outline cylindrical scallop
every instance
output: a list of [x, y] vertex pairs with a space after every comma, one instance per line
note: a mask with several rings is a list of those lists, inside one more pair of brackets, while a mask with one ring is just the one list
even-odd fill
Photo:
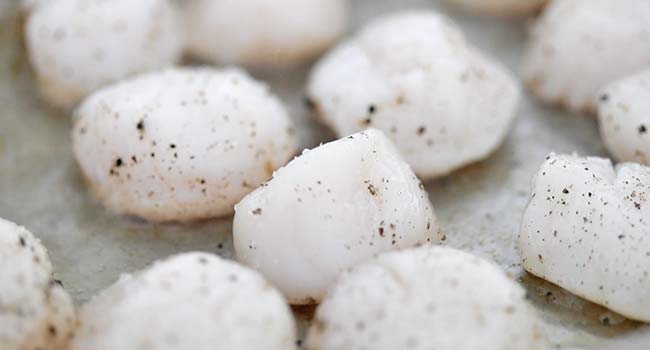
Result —
[[0, 218], [0, 348], [10, 350], [30, 350], [34, 349], [53, 350], [65, 350], [73, 333], [76, 320], [74, 308], [70, 297], [58, 281], [52, 278], [52, 267], [45, 246], [26, 229], [6, 220]]
[[105, 350], [128, 349], [168, 350], [178, 349], [195, 350], [247, 349], [290, 350], [295, 347], [295, 325], [290, 309], [282, 296], [257, 273], [237, 264], [206, 253], [185, 253], [166, 259], [135, 275], [125, 275], [115, 284], [99, 294], [83, 307], [80, 313], [80, 326], [71, 345], [71, 350]]
[[531, 199], [523, 215], [519, 238], [523, 267], [532, 274], [558, 285], [577, 295], [608, 308], [629, 318], [650, 323], [650, 220], [650, 167], [632, 163], [623, 163], [613, 168], [610, 159], [550, 154], [533, 180]]
[[598, 110], [600, 133], [604, 143], [609, 151], [617, 160], [638, 162], [650, 166], [650, 68], [609, 85], [598, 98]]
[[317, 117], [341, 136], [371, 127], [382, 130], [396, 145], [406, 160], [421, 178], [433, 178], [445, 175], [463, 166], [486, 157], [498, 147], [505, 137], [515, 114], [520, 90], [513, 77], [499, 64], [486, 57], [466, 43], [460, 30], [441, 15], [429, 12], [405, 12], [378, 19], [365, 27], [359, 34], [338, 46], [319, 62], [312, 72], [308, 85], [309, 102]]
[[237, 204], [233, 227], [234, 247], [238, 260], [258, 270], [282, 291], [292, 304], [311, 304], [321, 300], [327, 288], [340, 272], [379, 253], [413, 246], [442, 239], [433, 210], [423, 186], [389, 140], [379, 131], [370, 129], [307, 151], [276, 172], [272, 180], [250, 194]]
[[535, 313], [525, 299], [525, 291], [495, 265], [470, 254], [450, 248], [425, 246], [415, 249], [386, 253], [371, 261], [360, 265], [341, 276], [317, 310], [315, 318], [308, 333], [307, 348], [315, 350], [338, 349], [432, 349], [539, 350], [548, 348]]
[[231, 214], [234, 205], [246, 194], [268, 179], [276, 168], [285, 164], [295, 154], [296, 142], [295, 131], [281, 101], [271, 94], [268, 87], [254, 80], [244, 72], [236, 69], [217, 70], [206, 68], [190, 68], [151, 73], [105, 88], [89, 97], [77, 110], [78, 120], [73, 131], [73, 141], [76, 157], [90, 188], [105, 205], [116, 212], [134, 215], [153, 221], [188, 221]]
[[487, 15], [501, 17], [514, 17], [530, 15], [535, 13], [541, 9], [549, 0], [445, 0], [449, 3], [459, 7], [465, 11], [481, 15]]
[[569, 110], [595, 112], [595, 95], [609, 83], [634, 73], [650, 65], [650, 5], [649, 1], [629, 0], [553, 0], [533, 28], [529, 46], [526, 51], [524, 63], [524, 79], [531, 90], [543, 101], [550, 104], [561, 105]]
[[171, 65], [181, 56], [183, 37], [177, 12], [169, 0], [111, 0], [58, 0], [40, 4], [35, 8], [26, 25], [26, 39], [30, 60], [39, 83], [42, 95], [50, 103], [61, 108], [72, 108], [87, 95], [101, 87], [129, 76]]
[[219, 63], [231, 63], [255, 66], [286, 66], [307, 61], [315, 57], [322, 52], [341, 36], [346, 28], [348, 14], [348, 0], [192, 0], [187, 4], [186, 15], [190, 52], [198, 57]]

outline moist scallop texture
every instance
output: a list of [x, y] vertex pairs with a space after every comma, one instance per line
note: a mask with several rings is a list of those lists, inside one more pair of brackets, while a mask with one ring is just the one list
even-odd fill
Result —
[[360, 265], [343, 275], [329, 291], [326, 298], [317, 310], [315, 318], [308, 333], [307, 348], [316, 350], [337, 349], [433, 349], [537, 350], [547, 349], [547, 344], [539, 326], [535, 311], [526, 303], [524, 290], [495, 265], [472, 255], [451, 248], [423, 246], [419, 248], [387, 253], [369, 262]]
[[77, 111], [78, 120], [73, 131], [74, 152], [90, 188], [107, 207], [117, 212], [139, 216], [152, 221], [188, 221], [231, 214], [236, 203], [246, 194], [268, 179], [276, 168], [285, 164], [294, 154], [296, 147], [295, 131], [281, 101], [271, 94], [268, 87], [254, 80], [244, 72], [236, 69], [180, 68], [145, 75], [105, 88], [88, 98]]
[[65, 350], [72, 335], [76, 320], [74, 308], [70, 297], [62, 287], [60, 282], [52, 278], [52, 267], [45, 246], [26, 229], [4, 219], [0, 219], [0, 343], [2, 350]]
[[234, 263], [206, 253], [184, 253], [156, 263], [151, 267], [135, 275], [125, 275], [115, 284], [99, 294], [83, 307], [80, 314], [80, 325], [70, 350], [101, 350], [134, 349], [163, 350], [182, 349], [193, 350], [260, 349], [260, 343], [267, 350], [293, 350], [295, 345], [295, 324], [288, 305], [277, 291], [255, 272]]
[[169, 0], [54, 0], [44, 3], [38, 2], [26, 25], [26, 42], [30, 59], [43, 96], [49, 103], [64, 109], [73, 107], [87, 95], [101, 87], [129, 76], [171, 65], [178, 60], [182, 51], [183, 39], [177, 11]]
[[435, 12], [418, 12], [402, 12], [377, 19], [366, 26], [355, 36], [336, 47], [317, 64], [311, 73], [308, 84], [309, 103], [317, 117], [341, 136], [372, 127], [382, 130], [396, 145], [409, 164], [420, 177], [428, 179], [444, 175], [463, 166], [486, 157], [495, 150], [504, 139], [515, 116], [519, 95], [518, 83], [504, 67], [481, 53], [466, 42], [460, 30], [446, 18]]
[[456, 6], [468, 12], [480, 15], [487, 15], [501, 17], [513, 17], [531, 15], [542, 9], [549, 0], [446, 0], [447, 2]]
[[650, 165], [650, 69], [646, 69], [609, 85], [598, 97], [598, 111], [600, 131], [603, 141], [609, 151], [617, 160], [635, 162]]
[[607, 84], [650, 66], [650, 2], [643, 0], [554, 0], [549, 5], [532, 30], [530, 41], [525, 54], [523, 74], [529, 88], [542, 100], [551, 104], [561, 105], [573, 111], [595, 111], [595, 94]]
[[550, 154], [533, 181], [531, 199], [524, 213], [519, 239], [523, 267], [533, 274], [558, 285], [577, 295], [608, 308], [632, 319], [650, 322], [650, 264], [650, 202], [650, 168], [632, 163], [625, 163], [613, 168], [609, 160], [601, 158], [583, 158], [575, 156]]
[[327, 288], [340, 272], [379, 253], [413, 246], [442, 239], [433, 210], [423, 186], [389, 140], [379, 131], [371, 129], [306, 151], [274, 174], [273, 179], [247, 196], [237, 204], [233, 227], [234, 247], [238, 260], [258, 270], [282, 291], [292, 304], [311, 304], [321, 300]]
[[307, 61], [317, 56], [339, 38], [346, 29], [348, 14], [348, 0], [195, 0], [188, 3], [185, 12], [185, 19], [188, 33], [190, 53], [201, 58], [219, 63], [231, 63], [255, 66], [287, 66]]

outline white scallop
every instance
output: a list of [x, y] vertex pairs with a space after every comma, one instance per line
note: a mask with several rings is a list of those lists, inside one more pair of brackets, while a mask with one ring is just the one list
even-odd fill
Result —
[[90, 187], [106, 206], [117, 212], [139, 216], [152, 221], [187, 221], [226, 215], [233, 213], [233, 206], [247, 193], [272, 176], [273, 170], [284, 164], [293, 156], [296, 146], [294, 131], [284, 106], [269, 90], [267, 86], [254, 80], [244, 72], [236, 69], [217, 70], [207, 68], [183, 69], [179, 68], [145, 75], [102, 89], [87, 99], [77, 110], [78, 119], [73, 132], [73, 140], [76, 157]]
[[632, 161], [650, 165], [650, 69], [646, 69], [607, 86], [601, 93], [598, 100], [598, 113], [601, 137], [610, 153], [619, 161]]
[[135, 74], [171, 65], [180, 57], [183, 43], [180, 24], [174, 7], [169, 0], [57, 0], [37, 7], [28, 20], [25, 33], [30, 60], [36, 74], [42, 94], [49, 103], [62, 108], [69, 108], [81, 101], [84, 96], [105, 85]]
[[572, 111], [595, 111], [595, 94], [609, 83], [650, 65], [650, 2], [635, 0], [553, 0], [534, 27], [524, 62], [524, 77], [532, 91], [542, 100], [548, 103], [562, 105]]
[[13, 350], [28, 350], [32, 349], [55, 350], [65, 350], [72, 335], [76, 319], [73, 305], [70, 297], [57, 280], [52, 279], [52, 267], [44, 245], [26, 229], [4, 219], [0, 219], [0, 344], [2, 349]]
[[308, 150], [276, 172], [272, 180], [247, 196], [235, 208], [236, 212], [233, 225], [234, 247], [238, 260], [260, 271], [281, 290], [292, 304], [309, 304], [321, 300], [327, 287], [332, 283], [340, 272], [381, 252], [437, 241], [442, 238], [432, 207], [422, 185], [391, 143], [381, 132], [372, 129]]
[[125, 275], [116, 283], [98, 295], [82, 308], [80, 315], [80, 326], [71, 346], [71, 350], [105, 350], [128, 349], [170, 350], [175, 349], [209, 350], [230, 349], [259, 349], [261, 344], [268, 350], [290, 350], [295, 346], [295, 324], [289, 308], [282, 296], [258, 274], [237, 264], [206, 253], [184, 253], [164, 260], [133, 276]]
[[348, 0], [194, 0], [188, 3], [186, 14], [186, 24], [188, 29], [190, 52], [199, 57], [219, 63], [233, 63], [257, 66], [285, 66], [307, 61], [317, 56], [341, 36], [346, 28], [348, 13]]
[[540, 10], [549, 0], [446, 0], [447, 2], [456, 6], [468, 12], [482, 15], [486, 15], [502, 17], [509, 17], [524, 16], [533, 14]]
[[361, 130], [369, 126], [380, 129], [388, 135], [417, 174], [425, 179], [439, 177], [463, 166], [486, 157], [496, 149], [503, 140], [515, 115], [520, 90], [513, 77], [499, 64], [486, 57], [467, 44], [458, 28], [442, 16], [432, 12], [403, 12], [375, 20], [354, 37], [338, 46], [319, 62], [312, 72], [308, 86], [308, 95], [318, 117], [340, 136]]
[[533, 274], [558, 285], [571, 292], [635, 320], [650, 321], [650, 206], [650, 168], [632, 163], [620, 164], [615, 170], [608, 159], [550, 154], [534, 179], [532, 197], [525, 211], [519, 237], [519, 242], [524, 268]]
[[387, 253], [369, 262], [360, 265], [343, 275], [329, 291], [326, 298], [317, 310], [316, 315], [308, 334], [307, 348], [316, 350], [325, 349], [451, 349], [538, 350], [547, 348], [547, 344], [540, 330], [536, 315], [525, 299], [525, 291], [495, 265], [472, 255], [451, 248], [426, 246], [420, 248]]

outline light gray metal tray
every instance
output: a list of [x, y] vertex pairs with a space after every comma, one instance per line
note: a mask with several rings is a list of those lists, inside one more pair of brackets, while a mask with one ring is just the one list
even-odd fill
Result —
[[[195, 250], [211, 251], [228, 258], [232, 258], [231, 218], [186, 225], [155, 225], [129, 218], [116, 216], [104, 210], [85, 190], [71, 151], [70, 137], [71, 117], [65, 113], [50, 109], [39, 99], [22, 44], [19, 17], [15, 12], [0, 16], [0, 216], [24, 225], [42, 239], [49, 250], [57, 274], [77, 303], [81, 304], [117, 279], [120, 273], [141, 269], [154, 260], [179, 252]], [[552, 343], [562, 348], [605, 349], [650, 349], [650, 327], [628, 320], [522, 272], [514, 240], [529, 195], [531, 178], [549, 152], [575, 152], [585, 155], [606, 155], [597, 132], [595, 120], [540, 106], [528, 96], [524, 96], [517, 121], [504, 145], [490, 158], [437, 181], [429, 182], [426, 186], [448, 240], [446, 244], [470, 251], [498, 262], [525, 286], [531, 300], [543, 317], [545, 327]], [[450, 15], [465, 31], [470, 41], [507, 64], [513, 71], [517, 72], [526, 37], [527, 21], [508, 21], [463, 15], [430, 0], [353, 0], [352, 30], [378, 15], [405, 8], [435, 8]], [[272, 72], [252, 72], [255, 76], [268, 82], [290, 107], [300, 133], [302, 145], [309, 148], [333, 136], [310, 119], [302, 103], [305, 78], [309, 67], [295, 69]], [[302, 330], [306, 326], [312, 308], [295, 309]]]

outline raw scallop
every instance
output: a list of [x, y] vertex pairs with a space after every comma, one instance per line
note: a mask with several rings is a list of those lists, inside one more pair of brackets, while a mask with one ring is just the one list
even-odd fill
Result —
[[379, 253], [437, 241], [442, 238], [433, 210], [423, 186], [389, 140], [379, 131], [371, 129], [306, 151], [274, 174], [273, 179], [247, 196], [237, 204], [233, 227], [234, 247], [238, 260], [258, 270], [282, 291], [292, 304], [311, 304], [321, 300], [327, 288], [342, 271]]

